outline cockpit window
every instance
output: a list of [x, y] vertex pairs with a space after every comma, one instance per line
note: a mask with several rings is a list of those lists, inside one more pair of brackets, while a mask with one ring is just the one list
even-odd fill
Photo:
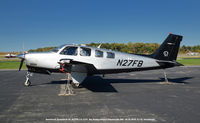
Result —
[[52, 50], [51, 51], [51, 52], [55, 52], [56, 53], [64, 46], [66, 45], [62, 45], [60, 46], [59, 46], [56, 48]]
[[107, 52], [107, 58], [115, 58], [115, 54], [111, 52]]
[[99, 50], [95, 50], [95, 57], [103, 57], [103, 52]]
[[90, 48], [80, 47], [80, 56], [90, 56], [91, 54], [91, 49]]
[[77, 55], [77, 47], [67, 46], [69, 47], [64, 48], [61, 52], [60, 54], [67, 55]]

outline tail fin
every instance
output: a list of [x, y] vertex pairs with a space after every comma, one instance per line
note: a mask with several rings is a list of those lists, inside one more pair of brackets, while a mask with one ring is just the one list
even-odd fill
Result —
[[151, 55], [151, 57], [159, 60], [174, 61], [176, 61], [178, 52], [179, 51], [180, 43], [181, 42], [183, 37], [179, 35], [169, 34], [168, 36], [158, 49]]

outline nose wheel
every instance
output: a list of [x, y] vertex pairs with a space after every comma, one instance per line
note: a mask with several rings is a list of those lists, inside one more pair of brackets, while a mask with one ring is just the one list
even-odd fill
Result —
[[26, 86], [30, 86], [31, 84], [30, 80], [26, 80], [28, 81], [25, 81], [24, 85]]
[[30, 86], [31, 84], [30, 80], [29, 79], [31, 75], [32, 77], [32, 73], [31, 73], [28, 71], [26, 75], [26, 80], [24, 84], [26, 86]]

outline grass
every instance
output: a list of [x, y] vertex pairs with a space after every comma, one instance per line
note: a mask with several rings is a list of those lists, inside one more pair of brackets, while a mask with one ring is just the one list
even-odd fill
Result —
[[[7, 61], [5, 62], [0, 62], [0, 69], [19, 69], [20, 63], [20, 61], [8, 61], [10, 62]], [[26, 67], [25, 62], [22, 67], [22, 69], [26, 69]]]
[[185, 59], [183, 58], [188, 58], [192, 59], [195, 58], [193, 59], [198, 58], [200, 58], [200, 56], [179, 56], [177, 57], [181, 59], [181, 58]]
[[200, 59], [179, 59], [176, 61], [184, 65], [200, 65]]
[[4, 59], [0, 59], [0, 62], [8, 62], [21, 61], [21, 59], [17, 58], [8, 58], [10, 59], [6, 58], [2, 58]]

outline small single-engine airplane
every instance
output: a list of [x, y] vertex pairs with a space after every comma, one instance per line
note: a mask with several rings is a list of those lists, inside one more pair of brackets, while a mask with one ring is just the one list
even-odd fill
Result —
[[71, 83], [73, 87], [79, 87], [82, 82], [89, 76], [96, 74], [108, 74], [126, 72], [139, 71], [146, 70], [159, 69], [163, 69], [172, 67], [177, 66], [183, 65], [177, 62], [176, 61], [180, 43], [182, 40], [182, 36], [173, 34], [170, 33], [163, 43], [161, 45], [154, 53], [150, 55], [136, 54], [132, 54], [120, 52], [104, 49], [80, 45], [63, 45], [56, 48], [49, 52], [45, 53], [29, 53], [16, 56], [21, 59], [19, 70], [20, 71], [25, 59], [28, 70], [26, 77], [25, 86], [29, 86], [31, 84], [29, 80], [30, 73], [37, 73], [50, 74], [53, 72], [59, 72], [70, 73], [72, 79], [72, 83]]
[[5, 58], [15, 58], [17, 56], [15, 55], [10, 53], [6, 55], [5, 54]]

